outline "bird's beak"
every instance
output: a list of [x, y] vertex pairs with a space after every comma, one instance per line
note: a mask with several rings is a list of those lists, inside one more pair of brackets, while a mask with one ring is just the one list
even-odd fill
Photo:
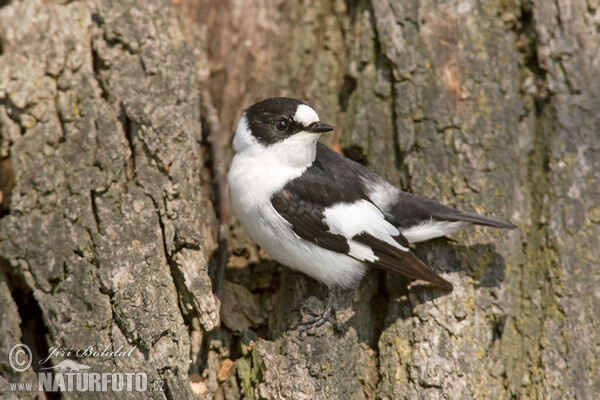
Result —
[[308, 129], [309, 132], [316, 133], [322, 133], [331, 131], [335, 128], [333, 126], [319, 122], [317, 123], [311, 124]]

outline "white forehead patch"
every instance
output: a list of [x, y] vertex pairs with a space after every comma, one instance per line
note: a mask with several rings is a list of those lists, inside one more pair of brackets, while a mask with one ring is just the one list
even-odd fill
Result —
[[296, 122], [300, 123], [306, 127], [307, 127], [316, 122], [319, 122], [319, 117], [317, 113], [310, 107], [304, 104], [299, 105], [293, 118]]

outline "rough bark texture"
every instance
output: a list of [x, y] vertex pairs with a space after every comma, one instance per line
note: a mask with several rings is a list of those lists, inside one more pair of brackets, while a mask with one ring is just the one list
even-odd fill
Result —
[[[209, 330], [218, 325], [218, 313], [207, 272], [204, 246], [211, 236], [202, 222], [211, 212], [201, 186], [199, 102], [193, 49], [184, 39], [173, 9], [165, 2], [110, 2], [55, 4], [27, 1], [13, 3], [0, 9], [3, 51], [0, 84], [3, 152], [10, 157], [15, 181], [9, 212], [1, 221], [2, 241], [2, 275], [14, 297], [2, 303], [8, 314], [21, 316], [2, 320], [2, 332], [14, 332], [12, 342], [22, 340], [45, 358], [51, 346], [79, 349], [92, 345], [103, 347], [111, 343], [126, 349], [137, 346], [130, 358], [86, 358], [94, 371], [146, 371], [149, 380], [165, 380], [166, 393], [138, 393], [139, 398], [191, 398], [188, 374], [191, 353], [190, 332], [203, 328]], [[3, 388], [8, 380], [23, 378], [9, 368], [7, 357], [2, 357]], [[1, 351], [8, 352], [10, 342]]]
[[[168, 1], [52, 3], [25, 0], [0, 7], [0, 119], [2, 204], [0, 262], [0, 392], [9, 395], [8, 381], [35, 381], [34, 371], [14, 373], [6, 358], [12, 345], [22, 340], [44, 358], [52, 345], [74, 348], [112, 343], [135, 349], [131, 358], [85, 359], [96, 371], [143, 371], [166, 384], [167, 392], [136, 394], [141, 397], [193, 398], [194, 391], [208, 398], [328, 399], [600, 398], [600, 239], [600, 3], [591, 0], [433, 1], [428, 0], [274, 1]], [[336, 131], [326, 142], [377, 171], [396, 185], [456, 207], [511, 219], [520, 229], [512, 232], [476, 228], [416, 247], [416, 254], [456, 286], [448, 296], [432, 287], [373, 270], [356, 290], [338, 294], [337, 315], [349, 329], [340, 335], [328, 324], [306, 335], [285, 329], [304, 314], [301, 303], [318, 310], [326, 290], [305, 276], [278, 265], [256, 247], [232, 218], [232, 253], [222, 296], [221, 321], [208, 274], [217, 225], [210, 197], [210, 174], [202, 169], [213, 164], [201, 149], [200, 89], [209, 91], [220, 118], [222, 144], [228, 144], [241, 110], [259, 98], [283, 94], [308, 101]]]

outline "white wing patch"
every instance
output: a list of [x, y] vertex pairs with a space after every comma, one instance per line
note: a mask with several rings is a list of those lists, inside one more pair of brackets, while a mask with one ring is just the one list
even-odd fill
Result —
[[440, 221], [430, 220], [401, 231], [403, 235], [410, 243], [414, 243], [428, 240], [434, 238], [444, 236], [456, 232], [463, 226], [468, 224], [467, 222], [457, 221]]
[[[384, 216], [376, 206], [367, 200], [361, 200], [353, 203], [341, 203], [325, 209], [324, 214], [325, 218], [324, 221], [328, 226], [330, 232], [341, 235], [349, 239], [349, 243], [352, 251], [351, 238], [362, 233], [366, 233], [395, 247], [403, 251], [409, 251], [409, 249], [399, 244], [393, 237], [400, 234], [397, 228], [385, 220]], [[363, 245], [371, 251], [372, 257], [375, 257], [370, 247]], [[355, 246], [357, 252], [362, 250]]]
[[379, 260], [379, 257], [375, 256], [373, 250], [368, 246], [350, 239], [348, 243], [350, 250], [348, 254], [352, 257], [362, 261], [374, 262]]
[[362, 179], [362, 182], [369, 192], [368, 196], [375, 205], [385, 212], [388, 212], [391, 207], [396, 203], [400, 192], [400, 190], [382, 179], [374, 181], [371, 181], [366, 179]]

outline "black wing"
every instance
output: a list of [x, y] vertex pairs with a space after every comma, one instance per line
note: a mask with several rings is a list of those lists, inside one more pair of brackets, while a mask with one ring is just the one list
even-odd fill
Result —
[[[359, 173], [353, 162], [326, 148], [328, 152], [323, 157], [323, 147], [318, 147], [317, 160], [301, 177], [291, 181], [279, 192], [273, 195], [271, 202], [276, 211], [292, 225], [292, 229], [298, 236], [323, 248], [350, 256], [350, 247], [349, 240], [354, 240], [371, 248], [378, 260], [373, 262], [362, 260], [368, 265], [404, 275], [410, 278], [426, 280], [449, 290], [453, 289], [452, 285], [431, 270], [410, 251], [403, 251], [369, 234], [365, 233], [350, 237], [330, 232], [329, 227], [325, 222], [324, 212], [326, 208], [339, 203], [351, 203], [362, 200], [370, 200], [356, 176], [352, 177], [352, 172]], [[402, 246], [408, 249], [408, 241], [400, 234], [393, 238]], [[344, 160], [340, 165], [340, 160]]]
[[[378, 268], [397, 273], [410, 278], [424, 280], [435, 284], [443, 288], [451, 291], [453, 288], [452, 284], [431, 270], [410, 251], [403, 251], [384, 242], [370, 235], [364, 233], [353, 238], [353, 239], [370, 247], [379, 260], [371, 264]], [[408, 241], [402, 236], [400, 236], [406, 244], [408, 247]]]
[[295, 233], [302, 238], [311, 242], [323, 248], [339, 253], [348, 254], [350, 249], [347, 239], [343, 236], [329, 232], [329, 228], [324, 222], [323, 208], [303, 199], [296, 193], [287, 189], [284, 189], [273, 196], [271, 200], [273, 206], [280, 215], [292, 224], [292, 228]]

